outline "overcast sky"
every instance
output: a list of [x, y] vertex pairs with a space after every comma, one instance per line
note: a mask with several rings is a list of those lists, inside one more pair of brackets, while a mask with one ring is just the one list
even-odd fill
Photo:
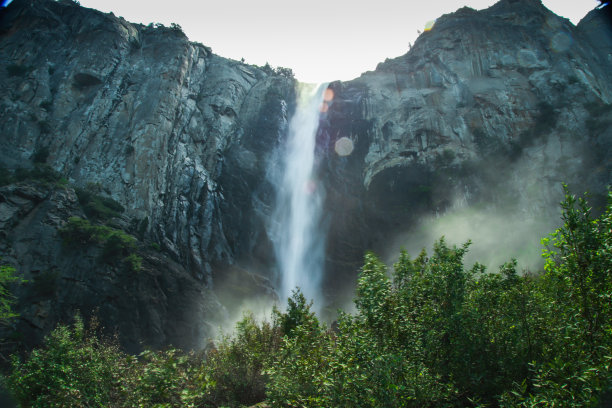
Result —
[[[407, 53], [409, 43], [413, 43], [418, 35], [417, 30], [423, 30], [427, 22], [466, 5], [476, 9], [488, 8], [496, 0], [423, 0], [416, 2], [408, 0], [377, 0], [365, 2], [358, 0], [199, 0], [173, 0], [168, 2], [145, 0], [80, 0], [81, 5], [124, 17], [128, 21], [146, 24], [153, 22], [168, 25], [173, 22], [179, 24], [190, 39], [211, 47], [216, 55], [239, 60], [243, 57], [247, 63], [262, 65], [269, 61], [270, 65], [292, 68], [299, 80], [305, 82], [320, 82], [351, 79], [368, 70], [373, 70], [379, 62]], [[575, 24], [599, 3], [595, 0], [543, 0], [544, 4], [555, 13], [569, 19]]]

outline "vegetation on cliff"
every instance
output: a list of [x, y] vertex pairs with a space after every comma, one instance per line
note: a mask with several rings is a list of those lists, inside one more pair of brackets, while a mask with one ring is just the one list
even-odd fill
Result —
[[610, 400], [612, 377], [612, 192], [608, 192], [608, 205], [600, 217], [593, 217], [586, 201], [567, 194], [562, 204], [564, 225], [544, 240], [545, 269], [540, 273], [517, 274], [515, 260], [505, 264], [494, 274], [478, 263], [467, 269], [463, 260], [470, 242], [455, 248], [440, 238], [429, 255], [424, 251], [414, 260], [403, 252], [391, 273], [374, 254], [367, 254], [356, 289], [355, 314], [342, 313], [331, 329], [321, 324], [299, 290], [290, 298], [286, 312], [275, 311], [270, 322], [259, 322], [247, 314], [231, 336], [222, 337], [203, 354], [185, 354], [174, 350], [146, 352], [136, 357], [121, 352], [114, 340], [96, 336], [95, 327], [86, 330], [80, 318], [71, 327], [60, 325], [47, 338], [44, 346], [22, 359], [15, 356], [5, 382], [22, 406], [210, 407], [251, 405], [266, 400], [270, 406], [315, 407], [461, 407], [465, 406], [494, 407], [597, 406]]

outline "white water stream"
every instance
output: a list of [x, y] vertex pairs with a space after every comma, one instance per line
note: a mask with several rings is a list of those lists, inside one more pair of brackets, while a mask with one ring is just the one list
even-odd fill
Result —
[[272, 215], [271, 235], [280, 276], [278, 293], [283, 303], [295, 288], [299, 287], [306, 298], [314, 301], [315, 308], [321, 305], [320, 285], [323, 271], [325, 240], [325, 230], [322, 226], [321, 210], [324, 194], [322, 185], [316, 180], [314, 172], [315, 160], [316, 137], [326, 84], [318, 87], [301, 88], [296, 110], [290, 121], [287, 143], [280, 157], [282, 162], [276, 184], [276, 205]]

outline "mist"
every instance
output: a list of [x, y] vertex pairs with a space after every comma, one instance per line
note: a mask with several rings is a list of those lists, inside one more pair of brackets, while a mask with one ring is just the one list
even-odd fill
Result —
[[465, 263], [468, 267], [477, 262], [486, 265], [489, 271], [497, 270], [499, 266], [513, 258], [517, 259], [519, 271], [538, 271], [543, 265], [540, 240], [555, 229], [559, 223], [552, 218], [540, 217], [527, 217], [521, 213], [506, 212], [492, 208], [488, 209], [479, 209], [471, 207], [452, 210], [442, 215], [426, 217], [414, 228], [397, 236], [383, 258], [389, 264], [397, 260], [400, 251], [404, 249], [413, 257], [417, 256], [424, 247], [430, 253], [434, 242], [444, 236], [447, 243], [459, 246], [471, 239], [471, 244], [465, 258]]

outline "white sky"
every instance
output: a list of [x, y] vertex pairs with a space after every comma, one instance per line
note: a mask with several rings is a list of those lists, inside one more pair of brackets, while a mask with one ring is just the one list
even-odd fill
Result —
[[[182, 26], [189, 39], [211, 47], [215, 54], [253, 64], [290, 67], [301, 82], [319, 82], [354, 79], [363, 72], [374, 69], [379, 62], [405, 54], [409, 43], [413, 43], [428, 21], [466, 5], [476, 9], [488, 8], [496, 0], [423, 0], [416, 2], [408, 0], [378, 0], [366, 2], [359, 0], [179, 0], [164, 2], [157, 0], [80, 0], [81, 5], [124, 17], [128, 21], [146, 24], [153, 22], [169, 25], [174, 22]], [[543, 0], [546, 7], [576, 24], [589, 11], [598, 5], [597, 0]]]

